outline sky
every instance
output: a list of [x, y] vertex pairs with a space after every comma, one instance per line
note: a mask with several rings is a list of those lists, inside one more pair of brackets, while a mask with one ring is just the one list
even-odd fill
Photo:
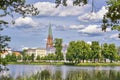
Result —
[[[95, 12], [91, 13], [91, 0], [88, 1], [90, 2], [86, 5], [82, 6], [73, 6], [72, 3], [73, 0], [69, 0], [67, 1], [68, 5], [67, 7], [61, 5], [57, 8], [55, 8], [55, 4], [53, 0], [26, 0], [26, 4], [32, 4], [40, 11], [39, 15], [35, 16], [29, 16], [24, 18], [17, 14], [13, 15], [15, 16], [14, 21], [15, 19], [15, 25], [10, 25], [7, 29], [6, 27], [2, 33], [2, 34], [7, 35], [11, 37], [11, 41], [9, 44], [10, 47], [15, 50], [20, 50], [25, 47], [34, 48], [39, 48], [37, 47], [45, 48], [46, 46], [46, 41], [48, 33], [48, 28], [50, 25], [51, 24], [52, 26], [53, 38], [62, 38], [63, 40], [63, 44], [67, 44], [71, 41], [75, 40], [83, 40], [89, 43], [92, 41], [98, 41], [101, 43], [113, 43], [117, 45], [118, 46], [120, 46], [120, 40], [118, 37], [118, 31], [111, 31], [111, 29], [109, 28], [107, 28], [107, 32], [105, 32], [101, 31], [102, 20], [103, 16], [107, 11], [105, 7], [106, 7], [106, 0], [94, 0], [94, 11]], [[5, 17], [5, 20], [10, 20], [9, 17]]]

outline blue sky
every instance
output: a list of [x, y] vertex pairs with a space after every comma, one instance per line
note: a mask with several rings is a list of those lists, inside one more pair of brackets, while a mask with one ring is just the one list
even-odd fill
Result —
[[[102, 32], [101, 29], [101, 21], [103, 16], [107, 11], [105, 8], [106, 4], [105, 1], [107, 0], [94, 0], [95, 2], [94, 7], [95, 5], [94, 11], [95, 12], [91, 13], [91, 0], [89, 2], [89, 4], [80, 7], [78, 6], [72, 6], [72, 0], [68, 0], [68, 5], [69, 6], [65, 7], [61, 5], [57, 8], [55, 8], [55, 5], [53, 0], [27, 0], [26, 2], [30, 4], [32, 4], [36, 7], [37, 7], [40, 12], [41, 13], [37, 16], [31, 16], [24, 18], [23, 18], [17, 14], [15, 14], [15, 19], [16, 23], [14, 26], [12, 25], [4, 30], [2, 34], [8, 35], [11, 37], [11, 41], [9, 44], [9, 45], [12, 49], [19, 50], [23, 48], [24, 47], [31, 47], [29, 48], [36, 47], [41, 47], [45, 48], [46, 44], [46, 40], [48, 32], [48, 28], [50, 23], [52, 24], [53, 36], [55, 38], [62, 38], [64, 44], [68, 44], [70, 41], [75, 40], [84, 40], [87, 42], [95, 41], [99, 41], [101, 43], [107, 42], [108, 43], [115, 43], [115, 44], [120, 46], [120, 39], [116, 36], [118, 35], [118, 31], [111, 31], [109, 27], [107, 30], [107, 32]], [[8, 18], [4, 18], [7, 20], [8, 20]]]

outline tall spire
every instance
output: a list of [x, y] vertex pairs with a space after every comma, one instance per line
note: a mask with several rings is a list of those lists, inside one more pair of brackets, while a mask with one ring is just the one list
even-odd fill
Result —
[[53, 35], [52, 34], [51, 23], [48, 30], [48, 35], [47, 39], [46, 48], [50, 48], [53, 47]]
[[53, 37], [52, 34], [51, 24], [50, 23], [48, 34], [48, 36]]

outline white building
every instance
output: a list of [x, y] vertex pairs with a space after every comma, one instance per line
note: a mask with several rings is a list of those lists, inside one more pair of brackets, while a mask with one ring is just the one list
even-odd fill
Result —
[[47, 56], [46, 55], [46, 49], [42, 48], [37, 48], [35, 49], [30, 48], [26, 49], [26, 54], [30, 56], [33, 54], [34, 54], [35, 58], [36, 59], [38, 55], [41, 57]]

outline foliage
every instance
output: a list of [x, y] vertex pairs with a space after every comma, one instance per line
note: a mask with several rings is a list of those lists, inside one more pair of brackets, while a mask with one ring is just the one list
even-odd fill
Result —
[[[88, 1], [86, 0], [74, 0], [73, 2], [73, 6], [76, 5], [80, 6], [86, 4], [87, 4]], [[67, 6], [67, 1], [69, 0], [55, 0], [56, 5], [56, 9], [61, 3], [63, 6]]]
[[111, 62], [116, 59], [117, 54], [117, 50], [114, 44], [109, 44], [108, 49], [109, 47], [108, 53], [109, 53], [108, 57], [111, 61]]
[[56, 57], [58, 60], [62, 60], [63, 59], [62, 48], [62, 39], [56, 38], [54, 42], [55, 45], [54, 46], [56, 50], [55, 51]]
[[68, 60], [73, 62], [75, 60], [74, 56], [75, 46], [75, 41], [71, 41], [69, 44], [67, 51], [66, 58]]
[[7, 63], [6, 59], [3, 58], [2, 61], [2, 65], [5, 66], [7, 65]]
[[105, 43], [101, 46], [102, 48], [101, 49], [101, 53], [103, 56], [105, 60], [106, 63], [106, 59], [108, 59], [109, 52], [108, 51], [108, 46], [110, 46], [106, 43]]
[[17, 58], [15, 54], [13, 53], [14, 54], [10, 54], [6, 55], [5, 60], [6, 58], [7, 62], [17, 62]]
[[40, 60], [41, 59], [39, 54], [38, 56], [37, 54], [37, 56], [36, 60]]
[[114, 61], [118, 59], [119, 59], [117, 52], [117, 50], [115, 44], [109, 44], [105, 43], [101, 46], [100, 47], [99, 42], [95, 41], [93, 41], [91, 45], [90, 45], [83, 41], [71, 41], [69, 44], [67, 51], [67, 52], [66, 56], [67, 60], [74, 62], [79, 63], [79, 61], [83, 60], [84, 63], [84, 60], [88, 61], [89, 59], [89, 61], [93, 60], [91, 61], [96, 62], [97, 59], [97, 62], [103, 62], [103, 58], [106, 63], [106, 59], [108, 59], [112, 61]]
[[[112, 31], [113, 30], [117, 30], [120, 31], [120, 21], [119, 23], [120, 19], [120, 0], [108, 0], [107, 3], [107, 8], [108, 12], [104, 15], [103, 20], [102, 30], [105, 31], [107, 30], [105, 29], [109, 26], [111, 26]], [[120, 39], [120, 34], [118, 36]]]
[[57, 60], [56, 55], [56, 54], [51, 53], [53, 54], [48, 54], [48, 55], [42, 58], [42, 60]]
[[98, 59], [99, 62], [100, 54], [100, 49], [99, 42], [95, 41], [93, 41], [91, 47], [91, 53], [92, 57], [94, 60], [95, 63], [95, 59]]
[[33, 53], [31, 56], [31, 60], [34, 61], [35, 55]]

